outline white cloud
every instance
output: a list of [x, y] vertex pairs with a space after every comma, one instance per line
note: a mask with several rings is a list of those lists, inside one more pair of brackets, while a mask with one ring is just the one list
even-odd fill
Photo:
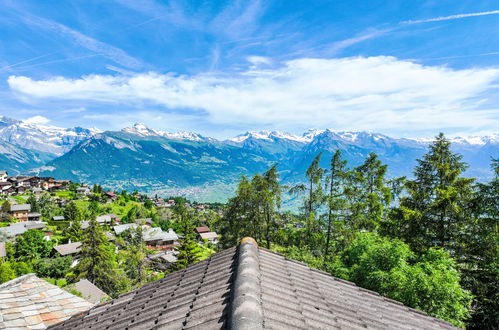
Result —
[[42, 116], [37, 115], [23, 120], [23, 123], [28, 124], [39, 124], [43, 125], [48, 123], [51, 121], [47, 118]]
[[285, 62], [281, 67], [263, 70], [250, 69], [236, 75], [208, 73], [191, 76], [176, 76], [172, 74], [145, 73], [129, 76], [91, 75], [76, 79], [57, 77], [46, 80], [36, 80], [23, 76], [10, 76], [7, 81], [11, 89], [25, 97], [112, 103], [142, 109], [148, 104], [190, 113], [194, 110], [212, 123], [231, 125], [270, 125], [286, 128], [313, 126], [339, 129], [380, 130], [402, 130], [461, 128], [499, 127], [499, 112], [495, 109], [484, 109], [485, 96], [494, 86], [499, 78], [499, 68], [455, 70], [439, 66], [426, 66], [390, 57], [379, 56], [366, 58], [317, 59], [307, 58]]
[[493, 11], [489, 11], [473, 13], [461, 14], [447, 16], [443, 16], [434, 18], [419, 20], [411, 20], [402, 22], [402, 23], [409, 24], [425, 23], [429, 22], [433, 22], [451, 20], [466, 18], [471, 17], [482, 16], [499, 14], [499, 10], [495, 10]]

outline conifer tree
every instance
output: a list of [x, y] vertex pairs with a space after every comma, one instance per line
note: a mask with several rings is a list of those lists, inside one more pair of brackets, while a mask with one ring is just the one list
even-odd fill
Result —
[[471, 329], [499, 329], [499, 275], [499, 164], [499, 160], [492, 160], [492, 168], [495, 176], [489, 183], [479, 183], [474, 204], [476, 221], [467, 226], [464, 253], [461, 262], [461, 269], [463, 273], [464, 285], [475, 295], [475, 299], [472, 317], [467, 327]]
[[74, 202], [69, 202], [64, 209], [63, 214], [65, 218], [66, 221], [70, 221], [81, 220], [81, 213], [78, 208]]
[[451, 151], [449, 142], [441, 132], [429, 147], [429, 151], [422, 158], [417, 160], [418, 164], [414, 171], [415, 180], [406, 181], [407, 195], [401, 198], [400, 207], [394, 210], [392, 224], [396, 227], [389, 230], [397, 236], [404, 238], [416, 252], [421, 252], [432, 246], [442, 247], [450, 251], [454, 256], [457, 247], [462, 243], [459, 238], [465, 228], [472, 220], [472, 210], [470, 203], [473, 196], [473, 189], [472, 184], [474, 179], [464, 178], [460, 176], [467, 167], [465, 163], [461, 161], [462, 156]]
[[355, 201], [352, 204], [351, 222], [356, 230], [364, 230], [373, 231], [384, 217], [387, 208], [391, 199], [390, 189], [387, 185], [385, 177], [387, 169], [387, 165], [383, 165], [375, 153], [370, 153], [362, 165], [356, 167], [352, 173], [353, 189], [350, 193], [353, 193]]
[[307, 238], [308, 244], [312, 244], [312, 232], [316, 230], [318, 226], [317, 225], [316, 214], [318, 209], [323, 202], [324, 198], [322, 188], [322, 182], [324, 171], [319, 165], [322, 154], [323, 153], [319, 153], [314, 159], [309, 167], [306, 172], [308, 191], [308, 196], [305, 200], [305, 206], [307, 221]]
[[[339, 223], [342, 211], [346, 206], [346, 199], [344, 195], [345, 181], [347, 177], [346, 168], [346, 164], [347, 162], [341, 159], [341, 151], [337, 149], [332, 158], [327, 183], [329, 186], [329, 192], [327, 197], [328, 205], [328, 213], [327, 226], [326, 241], [324, 251], [324, 263], [328, 260], [330, 246], [330, 242], [334, 223]], [[338, 232], [340, 228], [336, 228], [336, 232]]]
[[114, 251], [114, 247], [108, 244], [107, 240], [100, 226], [94, 217], [89, 221], [89, 227], [86, 229], [83, 237], [79, 263], [75, 268], [76, 279], [87, 279], [101, 289], [112, 296], [117, 296], [123, 290], [126, 285], [121, 273], [115, 260]]

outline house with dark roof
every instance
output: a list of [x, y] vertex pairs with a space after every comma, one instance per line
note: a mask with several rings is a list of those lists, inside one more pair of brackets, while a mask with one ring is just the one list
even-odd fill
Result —
[[104, 292], [92, 283], [86, 279], [81, 279], [73, 285], [70, 286], [80, 293], [83, 298], [92, 303], [95, 304], [99, 303], [105, 300], [109, 299], [109, 296]]
[[82, 243], [80, 242], [73, 242], [71, 243], [54, 246], [53, 248], [59, 255], [64, 256], [71, 255], [75, 255], [80, 251]]
[[309, 329], [457, 329], [450, 324], [368, 290], [358, 287], [353, 283], [336, 278], [327, 273], [313, 269], [302, 263], [292, 260], [266, 249], [258, 247], [254, 239], [244, 238], [239, 247], [227, 249], [189, 267], [169, 274], [163, 278], [145, 285], [141, 288], [99, 305], [51, 327], [50, 329], [117, 329]]
[[201, 227], [196, 227], [195, 230], [197, 234], [208, 232], [210, 232], [210, 228], [206, 226], [199, 226]]
[[29, 204], [13, 204], [15, 205], [11, 205], [10, 212], [13, 217], [18, 219], [21, 221], [28, 221], [28, 213], [29, 215], [31, 209], [31, 205]]
[[0, 285], [0, 329], [45, 329], [49, 326], [58, 323], [67, 319], [73, 315], [80, 313], [91, 308], [93, 304], [64, 290], [41, 279], [32, 274], [28, 274], [7, 282]]

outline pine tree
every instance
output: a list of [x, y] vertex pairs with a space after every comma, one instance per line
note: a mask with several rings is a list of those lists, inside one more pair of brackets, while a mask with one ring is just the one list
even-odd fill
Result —
[[[341, 151], [337, 150], [334, 154], [331, 160], [330, 171], [328, 176], [327, 185], [329, 185], [329, 193], [327, 197], [328, 205], [328, 213], [327, 226], [326, 241], [324, 249], [324, 263], [328, 260], [331, 239], [334, 223], [339, 223], [342, 212], [346, 206], [347, 201], [344, 195], [344, 190], [346, 183], [347, 176], [346, 167], [347, 162], [341, 159]], [[339, 232], [338, 227], [335, 232]]]
[[322, 188], [322, 182], [324, 171], [319, 165], [322, 154], [323, 153], [319, 153], [314, 159], [309, 167], [306, 172], [306, 176], [308, 180], [307, 187], [308, 185], [308, 196], [305, 200], [305, 206], [307, 221], [307, 240], [309, 245], [313, 245], [312, 242], [312, 234], [318, 227], [316, 218], [318, 209], [323, 202], [324, 198]]
[[79, 263], [75, 268], [76, 279], [87, 279], [101, 289], [112, 296], [117, 296], [123, 290], [126, 285], [124, 280], [115, 260], [114, 253], [114, 246], [108, 244], [107, 240], [100, 226], [94, 217], [89, 221], [89, 227], [86, 229], [83, 237]]
[[126, 236], [126, 244], [125, 248], [123, 252], [124, 258], [124, 270], [127, 277], [131, 279], [133, 285], [140, 284], [144, 282], [146, 276], [145, 269], [146, 248], [143, 236], [143, 231], [142, 224], [139, 223], [137, 227], [129, 229], [129, 233]]
[[468, 324], [469, 329], [499, 329], [499, 279], [499, 225], [499, 160], [492, 160], [492, 167], [495, 177], [488, 183], [479, 183], [474, 204], [476, 221], [467, 226], [466, 235], [466, 244], [462, 259], [461, 269], [464, 275], [464, 286], [476, 296], [472, 317]]
[[81, 213], [78, 208], [74, 202], [69, 202], [64, 209], [63, 214], [65, 218], [66, 221], [70, 221], [81, 220]]
[[441, 132], [429, 147], [429, 151], [419, 160], [414, 172], [415, 179], [406, 182], [407, 195], [401, 198], [400, 207], [396, 208], [392, 214], [393, 218], [392, 224], [396, 227], [389, 230], [394, 234], [405, 239], [415, 251], [421, 252], [432, 246], [442, 247], [448, 250], [454, 255], [457, 247], [462, 243], [459, 238], [464, 229], [472, 220], [470, 203], [473, 197], [473, 189], [472, 184], [475, 179], [462, 178], [461, 174], [468, 167], [462, 160], [462, 156], [451, 152], [450, 143]]
[[30, 207], [31, 212], [40, 212], [40, 207], [38, 202], [37, 199], [34, 194], [30, 194], [30, 195], [27, 200], [27, 204], [30, 204], [31, 208]]
[[387, 169], [387, 165], [383, 165], [375, 153], [370, 153], [363, 164], [354, 169], [352, 179], [355, 188], [353, 192], [355, 200], [352, 204], [352, 210], [351, 221], [355, 229], [373, 231], [383, 219], [391, 199], [390, 189], [387, 185], [385, 177]]
[[175, 264], [175, 269], [181, 269], [185, 268], [191, 264], [196, 262], [200, 260], [201, 255], [200, 254], [201, 250], [200, 247], [196, 241], [194, 229], [196, 229], [186, 214], [181, 216], [181, 228], [183, 237], [180, 240], [180, 244], [177, 248], [178, 253], [177, 256], [177, 261]]

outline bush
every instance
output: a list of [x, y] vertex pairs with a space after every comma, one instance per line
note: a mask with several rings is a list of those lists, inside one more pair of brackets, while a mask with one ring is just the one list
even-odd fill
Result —
[[69, 255], [65, 257], [59, 257], [51, 259], [45, 259], [39, 260], [34, 264], [34, 269], [38, 277], [62, 278], [70, 271], [71, 265], [73, 261]]

